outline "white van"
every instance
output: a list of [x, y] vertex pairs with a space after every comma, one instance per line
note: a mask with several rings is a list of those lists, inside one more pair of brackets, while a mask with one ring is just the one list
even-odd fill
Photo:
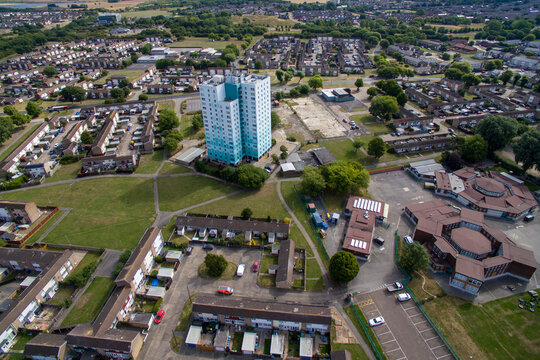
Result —
[[239, 277], [242, 277], [244, 273], [245, 269], [245, 264], [239, 264], [239, 266], [238, 266], [236, 275]]

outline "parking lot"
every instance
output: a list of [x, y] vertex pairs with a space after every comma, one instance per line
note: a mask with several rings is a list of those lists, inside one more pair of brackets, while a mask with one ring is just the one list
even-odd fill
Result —
[[368, 320], [380, 316], [385, 319], [385, 323], [372, 328], [389, 360], [410, 359], [433, 359], [438, 360], [453, 359], [451, 353], [413, 301], [401, 302], [396, 301], [397, 293], [403, 292], [390, 293], [384, 289], [368, 294], [356, 297], [356, 303]]

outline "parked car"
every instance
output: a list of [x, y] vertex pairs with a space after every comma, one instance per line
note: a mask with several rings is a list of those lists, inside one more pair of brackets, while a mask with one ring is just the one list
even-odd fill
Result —
[[533, 221], [535, 217], [533, 216], [535, 215], [528, 215], [524, 217], [524, 221], [527, 222]]
[[158, 324], [162, 321], [163, 318], [165, 313], [164, 310], [160, 310], [157, 314], [155, 318], [155, 323]]
[[231, 287], [225, 286], [221, 286], [219, 287], [218, 288], [218, 293], [225, 295], [232, 295], [234, 291], [235, 290]]
[[408, 293], [399, 293], [397, 297], [398, 301], [403, 302], [407, 301], [411, 299], [411, 295]]
[[210, 251], [214, 249], [214, 246], [212, 244], [208, 243], [207, 243], [203, 245], [203, 249], [206, 250]]
[[388, 292], [394, 292], [403, 289], [403, 285], [399, 282], [395, 282], [386, 288]]
[[257, 261], [255, 261], [252, 266], [253, 273], [254, 272], [258, 272], [259, 270], [259, 262]]
[[244, 273], [245, 269], [245, 264], [239, 264], [238, 268], [237, 269], [236, 275], [239, 277], [242, 277]]
[[385, 322], [384, 318], [382, 316], [378, 316], [378, 317], [370, 319], [369, 320], [368, 322], [371, 327], [373, 327], [384, 324]]
[[413, 240], [411, 236], [407, 235], [403, 238], [405, 242], [405, 243], [410, 244], [414, 243], [413, 242]]
[[192, 253], [193, 249], [193, 248], [194, 247], [190, 246], [186, 248], [185, 253], [186, 255], [190, 255]]
[[381, 237], [377, 237], [373, 239], [375, 243], [381, 246], [383, 246], [385, 242], [385, 240]]

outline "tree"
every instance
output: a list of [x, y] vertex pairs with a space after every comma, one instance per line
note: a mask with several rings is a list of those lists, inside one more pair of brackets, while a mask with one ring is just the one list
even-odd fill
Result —
[[475, 127], [475, 133], [480, 134], [487, 142], [489, 146], [489, 151], [492, 152], [504, 148], [517, 134], [518, 124], [516, 120], [514, 119], [498, 115], [489, 115], [482, 119]]
[[277, 69], [275, 74], [279, 82], [282, 83], [284, 79], [283, 79], [285, 72], [283, 70], [279, 69]]
[[303, 193], [313, 196], [316, 196], [320, 194], [325, 190], [326, 186], [326, 182], [323, 177], [321, 173], [320, 169], [312, 166], [306, 166], [302, 175], [301, 174], [302, 181], [300, 185]]
[[464, 74], [463, 73], [461, 70], [454, 68], [450, 68], [445, 71], [445, 77], [449, 79], [457, 80], [461, 80]]
[[144, 94], [140, 94], [138, 98], [139, 101], [147, 101], [148, 99], [148, 95]]
[[404, 106], [407, 102], [409, 99], [407, 95], [403, 92], [402, 92], [396, 96], [396, 100], [397, 102], [400, 106]]
[[377, 95], [378, 93], [378, 89], [375, 87], [371, 87], [369, 88], [368, 88], [367, 92], [368, 96], [373, 97]]
[[124, 91], [122, 89], [118, 88], [114, 88], [110, 90], [110, 95], [112, 98], [117, 99], [121, 97], [124, 97]]
[[430, 259], [426, 249], [420, 244], [416, 242], [406, 245], [403, 250], [399, 260], [401, 266], [410, 273], [414, 273], [413, 272], [427, 269]]
[[525, 133], [516, 141], [512, 145], [514, 151], [516, 163], [522, 163], [522, 168], [526, 171], [534, 166], [538, 170], [540, 170], [540, 132], [536, 130], [532, 130]]
[[268, 173], [261, 168], [250, 165], [243, 165], [237, 168], [237, 180], [238, 184], [246, 188], [259, 189], [261, 188], [268, 177]]
[[34, 118], [38, 117], [41, 113], [42, 111], [39, 105], [36, 103], [32, 101], [29, 101], [25, 109], [28, 115], [29, 115], [33, 118]]
[[524, 87], [529, 83], [530, 79], [526, 76], [522, 76], [520, 83], [520, 86], [523, 87]]
[[228, 265], [227, 261], [223, 255], [218, 255], [210, 253], [206, 255], [204, 263], [206, 267], [208, 275], [216, 278], [222, 275]]
[[508, 81], [510, 81], [513, 76], [513, 72], [510, 70], [506, 70], [499, 76], [499, 80], [503, 82], [504, 85], [506, 85]]
[[463, 164], [461, 157], [457, 152], [453, 152], [449, 153], [448, 151], [444, 151], [442, 155], [442, 162], [452, 171], [454, 171], [462, 168]]
[[305, 76], [305, 72], [301, 71], [299, 71], [298, 70], [297, 75], [299, 79], [299, 83]]
[[279, 116], [275, 111], [271, 111], [271, 128], [274, 129], [280, 125], [281, 121], [280, 117]]
[[12, 123], [18, 126], [28, 123], [30, 120], [29, 116], [26, 115], [18, 112], [16, 112], [16, 113], [10, 116]]
[[374, 137], [368, 144], [368, 154], [378, 159], [386, 153], [386, 145], [384, 141], [379, 137]]
[[276, 164], [276, 165], [280, 163], [279, 156], [276, 154], [272, 154], [272, 157], [271, 155], [274, 164]]
[[204, 125], [203, 118], [202, 114], [198, 113], [199, 114], [194, 115], [192, 119], [192, 128], [195, 132], [202, 128]]
[[79, 102], [84, 100], [86, 96], [86, 92], [82, 87], [76, 86], [68, 86], [64, 88], [63, 88], [60, 93], [63, 98], [67, 101], [75, 102], [75, 101]]
[[2, 143], [9, 139], [13, 133], [14, 127], [13, 123], [11, 119], [7, 117], [1, 117], [0, 120], [0, 143]]
[[51, 77], [57, 74], [57, 71], [55, 67], [51, 66], [45, 66], [42, 71], [45, 76], [50, 77]]
[[328, 189], [334, 192], [350, 194], [357, 193], [360, 188], [367, 188], [369, 184], [369, 174], [365, 168], [361, 164], [356, 161], [344, 161], [342, 160], [327, 164], [321, 167], [321, 173], [326, 182]]
[[263, 64], [261, 60], [257, 59], [254, 63], [254, 68], [258, 70], [264, 69], [263, 68]]
[[162, 132], [166, 130], [169, 130], [178, 127], [180, 123], [178, 118], [175, 112], [166, 108], [159, 113], [159, 130]]
[[321, 76], [319, 75], [315, 75], [309, 79], [308, 84], [312, 89], [316, 90], [323, 87], [323, 80]]
[[344, 283], [346, 283], [354, 279], [357, 275], [359, 271], [359, 266], [358, 261], [354, 255], [349, 252], [345, 251], [340, 251], [334, 254], [330, 260], [329, 271], [330, 275], [334, 281]]
[[488, 153], [488, 142], [479, 134], [474, 135], [474, 136], [466, 138], [464, 147], [463, 148], [463, 157], [467, 160], [471, 162], [476, 162], [485, 159]]
[[355, 150], [355, 152], [359, 152], [358, 151], [363, 145], [363, 143], [361, 139], [357, 138], [353, 141], [353, 146]]
[[490, 71], [496, 69], [501, 69], [503, 68], [503, 64], [502, 60], [498, 59], [487, 60], [485, 67], [485, 70]]
[[471, 86], [474, 86], [479, 84], [481, 80], [481, 78], [471, 73], [467, 74], [464, 74], [461, 79], [464, 83], [467, 88]]
[[86, 130], [82, 132], [80, 138], [82, 143], [85, 144], [92, 144], [93, 142], [93, 138], [91, 134], [87, 131]]
[[252, 216], [253, 213], [251, 209], [249, 208], [244, 208], [241, 213], [241, 215], [242, 219], [247, 220], [249, 220]]
[[18, 112], [14, 106], [12, 105], [6, 105], [5, 107], [4, 105], [3, 111], [5, 114], [10, 116]]
[[517, 72], [514, 76], [513, 81], [513, 85], [516, 86], [516, 85], [521, 78], [521, 74], [517, 74]]
[[376, 117], [380, 116], [385, 119], [390, 120], [393, 115], [399, 112], [399, 107], [396, 98], [392, 96], [377, 96], [371, 99], [371, 105], [369, 109], [370, 114]]
[[163, 145], [168, 154], [172, 154], [173, 153], [177, 150], [179, 142], [178, 139], [177, 139], [173, 136], [168, 135], [163, 142]]
[[142, 54], [147, 55], [151, 53], [152, 48], [152, 44], [146, 43], [148, 44], [146, 44], [142, 47], [141, 52]]
[[355, 86], [357, 87], [357, 91], [359, 91], [359, 89], [361, 86], [362, 88], [364, 84], [363, 79], [359, 78], [355, 80]]
[[286, 72], [285, 73], [283, 77], [283, 81], [284, 83], [288, 83], [293, 77], [293, 73], [292, 73], [288, 71]]
[[447, 61], [449, 61], [451, 59], [451, 55], [448, 53], [443, 53], [442, 56], [442, 60]]

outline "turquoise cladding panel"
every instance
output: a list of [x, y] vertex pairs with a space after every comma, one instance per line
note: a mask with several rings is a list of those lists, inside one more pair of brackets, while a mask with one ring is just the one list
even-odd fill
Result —
[[235, 100], [239, 98], [239, 92], [240, 84], [234, 84], [225, 82], [225, 92], [226, 100]]

